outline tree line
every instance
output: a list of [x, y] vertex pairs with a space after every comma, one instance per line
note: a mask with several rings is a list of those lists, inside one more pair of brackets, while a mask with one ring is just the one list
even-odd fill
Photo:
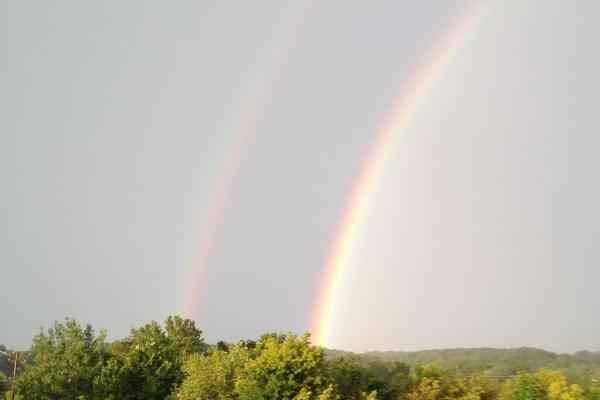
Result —
[[36, 335], [29, 352], [20, 354], [22, 361], [13, 382], [11, 352], [0, 345], [0, 398], [9, 399], [46, 400], [163, 400], [278, 400], [282, 399], [309, 400], [448, 400], [452, 399], [471, 400], [600, 400], [600, 357], [598, 353], [583, 352], [572, 355], [558, 355], [537, 349], [456, 349], [406, 353], [366, 353], [360, 355], [337, 351], [331, 351], [312, 345], [308, 334], [302, 335], [268, 333], [255, 340], [246, 340], [235, 343], [219, 342], [211, 347], [205, 343], [201, 332], [192, 320], [170, 315], [163, 324], [152, 322], [131, 330], [129, 337], [109, 343], [104, 332], [96, 333], [90, 325], [82, 326], [72, 319], [67, 319]]

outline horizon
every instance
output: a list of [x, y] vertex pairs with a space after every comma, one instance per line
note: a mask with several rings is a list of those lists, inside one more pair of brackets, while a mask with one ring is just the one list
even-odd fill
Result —
[[[433, 351], [462, 350], [514, 350], [527, 349], [538, 350], [558, 355], [574, 355], [581, 352], [600, 353], [600, 350], [587, 349], [583, 349], [567, 352], [556, 351], [530, 345], [519, 345], [511, 347], [478, 346], [476, 347], [453, 347], [433, 348], [411, 349], [374, 349], [358, 351], [347, 350], [338, 348], [330, 348], [320, 345], [327, 351], [349, 353], [360, 355], [370, 353], [415, 353]], [[241, 341], [252, 340], [258, 340], [262, 335], [270, 333], [283, 334], [292, 334], [298, 336], [311, 332], [306, 331], [302, 332], [264, 332], [260, 335], [256, 337], [246, 337], [231, 341], [223, 341], [231, 345]], [[95, 333], [107, 332], [107, 342], [112, 343], [123, 339], [126, 337], [112, 337], [109, 331], [100, 327], [96, 327], [91, 323], [89, 323], [93, 328]], [[5, 346], [7, 350], [18, 352], [27, 352], [31, 348], [25, 349], [18, 349], [5, 343], [0, 343], [0, 345]], [[205, 341], [203, 342], [210, 346], [216, 346], [219, 341], [209, 342]], [[46, 332], [51, 326], [40, 327], [40, 332]], [[79, 325], [83, 327], [89, 322], [76, 321]], [[158, 323], [163, 327], [163, 321], [152, 321]], [[202, 327], [198, 327], [203, 335], [205, 332]], [[132, 326], [130, 330], [135, 329], [140, 327]], [[64, 319], [73, 319], [67, 317]], [[54, 322], [63, 322], [58, 320]]]

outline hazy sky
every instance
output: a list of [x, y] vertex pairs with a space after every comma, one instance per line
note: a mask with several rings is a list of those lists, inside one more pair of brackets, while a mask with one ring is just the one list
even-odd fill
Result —
[[[242, 116], [259, 109], [242, 153], [203, 278], [195, 319], [209, 342], [254, 337], [266, 331], [302, 332], [308, 328], [332, 236], [364, 157], [382, 121], [419, 62], [453, 20], [473, 4], [465, 1], [314, 1], [31, 2], [0, 1], [0, 344], [26, 348], [39, 328], [68, 316], [108, 330], [111, 338], [126, 336], [131, 327], [181, 311], [204, 213], [219, 182], [220, 167], [229, 160]], [[333, 327], [331, 346], [351, 350], [404, 350], [463, 346], [534, 346], [556, 351], [600, 350], [600, 207], [600, 4], [596, 1], [492, 1], [486, 14], [463, 41], [394, 148], [369, 205], [344, 276]]]

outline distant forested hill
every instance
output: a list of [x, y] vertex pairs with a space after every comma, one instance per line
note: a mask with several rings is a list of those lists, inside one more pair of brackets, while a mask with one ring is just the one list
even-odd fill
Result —
[[570, 371], [574, 374], [585, 374], [590, 371], [600, 368], [600, 352], [581, 351], [574, 354], [559, 354], [535, 348], [522, 348], [505, 349], [487, 348], [465, 348], [434, 350], [428, 350], [412, 352], [368, 352], [361, 355], [366, 359], [372, 358], [405, 362], [411, 367], [436, 362], [444, 367], [457, 369], [466, 373], [477, 372], [484, 372], [488, 375], [500, 376], [513, 375], [519, 372], [532, 372], [542, 368], [547, 368], [555, 370]]
[[[547, 368], [555, 370], [566, 370], [576, 368], [600, 369], [600, 352], [581, 351], [573, 354], [559, 354], [536, 348], [523, 347], [509, 349], [487, 348], [463, 348], [428, 350], [409, 352], [388, 351], [388, 352], [373, 351], [360, 354], [364, 360], [374, 359], [387, 360], [404, 362], [412, 367], [432, 363], [437, 363], [446, 368], [457, 369], [465, 373], [478, 372], [484, 372], [489, 375], [503, 376], [508, 375], [513, 375], [519, 372], [532, 372], [542, 368]], [[339, 350], [327, 350], [328, 358], [342, 355], [347, 353]]]

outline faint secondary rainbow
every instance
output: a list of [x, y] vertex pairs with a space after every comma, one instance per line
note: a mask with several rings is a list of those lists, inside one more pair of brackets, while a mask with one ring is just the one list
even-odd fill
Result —
[[310, 328], [313, 342], [319, 345], [329, 345], [332, 323], [345, 267], [348, 263], [353, 245], [368, 203], [383, 169], [392, 151], [397, 138], [406, 128], [431, 89], [439, 78], [468, 35], [490, 8], [491, 0], [469, 4], [448, 29], [444, 30], [435, 44], [425, 56], [405, 85], [383, 121], [369, 150], [353, 186], [333, 237], [328, 257], [326, 261]]
[[256, 81], [247, 100], [241, 108], [233, 122], [229, 139], [210, 185], [211, 190], [205, 198], [196, 236], [192, 259], [184, 275], [183, 292], [180, 308], [182, 315], [191, 318], [197, 317], [203, 294], [207, 270], [217, 244], [233, 186], [239, 175], [240, 168], [258, 129], [260, 123], [266, 112], [280, 80], [285, 65], [314, 5], [313, 0], [301, 2], [292, 12], [286, 31], [281, 35], [272, 50], [262, 74]]

